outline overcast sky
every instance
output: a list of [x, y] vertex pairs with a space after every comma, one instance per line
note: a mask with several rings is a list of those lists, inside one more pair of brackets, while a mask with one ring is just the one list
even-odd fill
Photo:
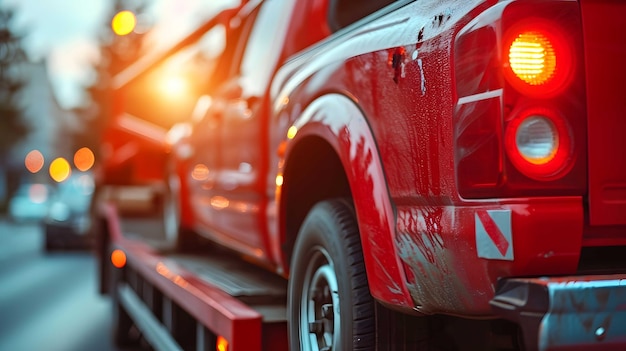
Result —
[[[75, 107], [81, 104], [81, 90], [93, 82], [94, 74], [91, 68], [99, 59], [99, 51], [97, 41], [98, 33], [109, 24], [114, 0], [0, 0], [0, 6], [12, 8], [15, 12], [14, 27], [25, 36], [23, 43], [29, 58], [35, 61], [45, 59], [53, 88], [61, 106], [67, 108]], [[149, 16], [161, 25], [158, 38], [164, 43], [169, 42], [187, 32], [209, 14], [215, 12], [216, 7], [239, 2], [235, 0], [147, 0]]]

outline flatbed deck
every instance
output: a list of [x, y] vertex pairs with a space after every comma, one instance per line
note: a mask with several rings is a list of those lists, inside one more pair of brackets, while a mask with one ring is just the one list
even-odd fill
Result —
[[199, 248], [193, 253], [177, 253], [165, 239], [160, 218], [147, 215], [120, 216], [113, 204], [103, 204], [100, 209], [101, 227], [106, 233], [106, 243], [100, 243], [106, 251], [101, 253], [107, 260], [113, 250], [120, 250], [125, 253], [126, 263], [122, 268], [115, 268], [109, 259], [109, 285], [118, 313], [115, 337], [121, 345], [140, 339], [156, 350], [182, 349], [187, 350], [216, 350], [219, 344], [228, 344], [228, 351], [247, 350], [287, 350], [286, 295], [287, 283], [285, 279], [260, 268], [225, 250], [208, 245]]

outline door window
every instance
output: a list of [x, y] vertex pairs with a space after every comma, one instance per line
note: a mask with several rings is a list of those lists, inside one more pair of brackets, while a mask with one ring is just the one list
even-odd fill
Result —
[[288, 28], [288, 20], [294, 5], [295, 1], [266, 0], [262, 4], [251, 33], [245, 45], [245, 52], [239, 70], [239, 74], [243, 78], [240, 83], [242, 86], [244, 95], [249, 96], [262, 96], [265, 90], [280, 58], [284, 41]]

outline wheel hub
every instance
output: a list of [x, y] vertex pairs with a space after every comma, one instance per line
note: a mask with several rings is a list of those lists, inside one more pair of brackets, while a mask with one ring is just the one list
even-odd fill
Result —
[[309, 333], [310, 347], [311, 350], [329, 351], [334, 349], [335, 339], [335, 325], [339, 323], [339, 299], [337, 291], [337, 278], [333, 268], [326, 259], [325, 255], [321, 254], [319, 256], [324, 257], [323, 262], [319, 262], [311, 278], [309, 288], [302, 306], [305, 307], [304, 313], [307, 329]]

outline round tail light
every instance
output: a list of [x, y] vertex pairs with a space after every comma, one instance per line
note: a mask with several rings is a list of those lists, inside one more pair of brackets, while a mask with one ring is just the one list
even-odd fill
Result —
[[510, 84], [523, 94], [536, 97], [548, 97], [561, 91], [569, 85], [573, 74], [573, 67], [572, 50], [566, 35], [555, 24], [539, 19], [531, 19], [512, 28], [505, 34], [504, 70], [505, 76]]
[[512, 70], [517, 77], [528, 84], [533, 85], [540, 85], [548, 82], [553, 78], [556, 68], [556, 54], [551, 41], [545, 35], [540, 32], [532, 31], [527, 31], [519, 34], [512, 42], [509, 49], [509, 61]]
[[529, 163], [536, 165], [546, 164], [552, 160], [556, 154], [559, 147], [559, 137], [558, 132], [554, 124], [551, 120], [543, 116], [531, 116], [524, 119], [519, 125], [515, 133], [515, 141], [516, 147], [521, 157]]
[[507, 126], [505, 140], [507, 154], [515, 167], [522, 173], [531, 178], [539, 180], [553, 180], [564, 175], [571, 165], [572, 142], [568, 127], [564, 119], [546, 109], [528, 110], [516, 116]]

